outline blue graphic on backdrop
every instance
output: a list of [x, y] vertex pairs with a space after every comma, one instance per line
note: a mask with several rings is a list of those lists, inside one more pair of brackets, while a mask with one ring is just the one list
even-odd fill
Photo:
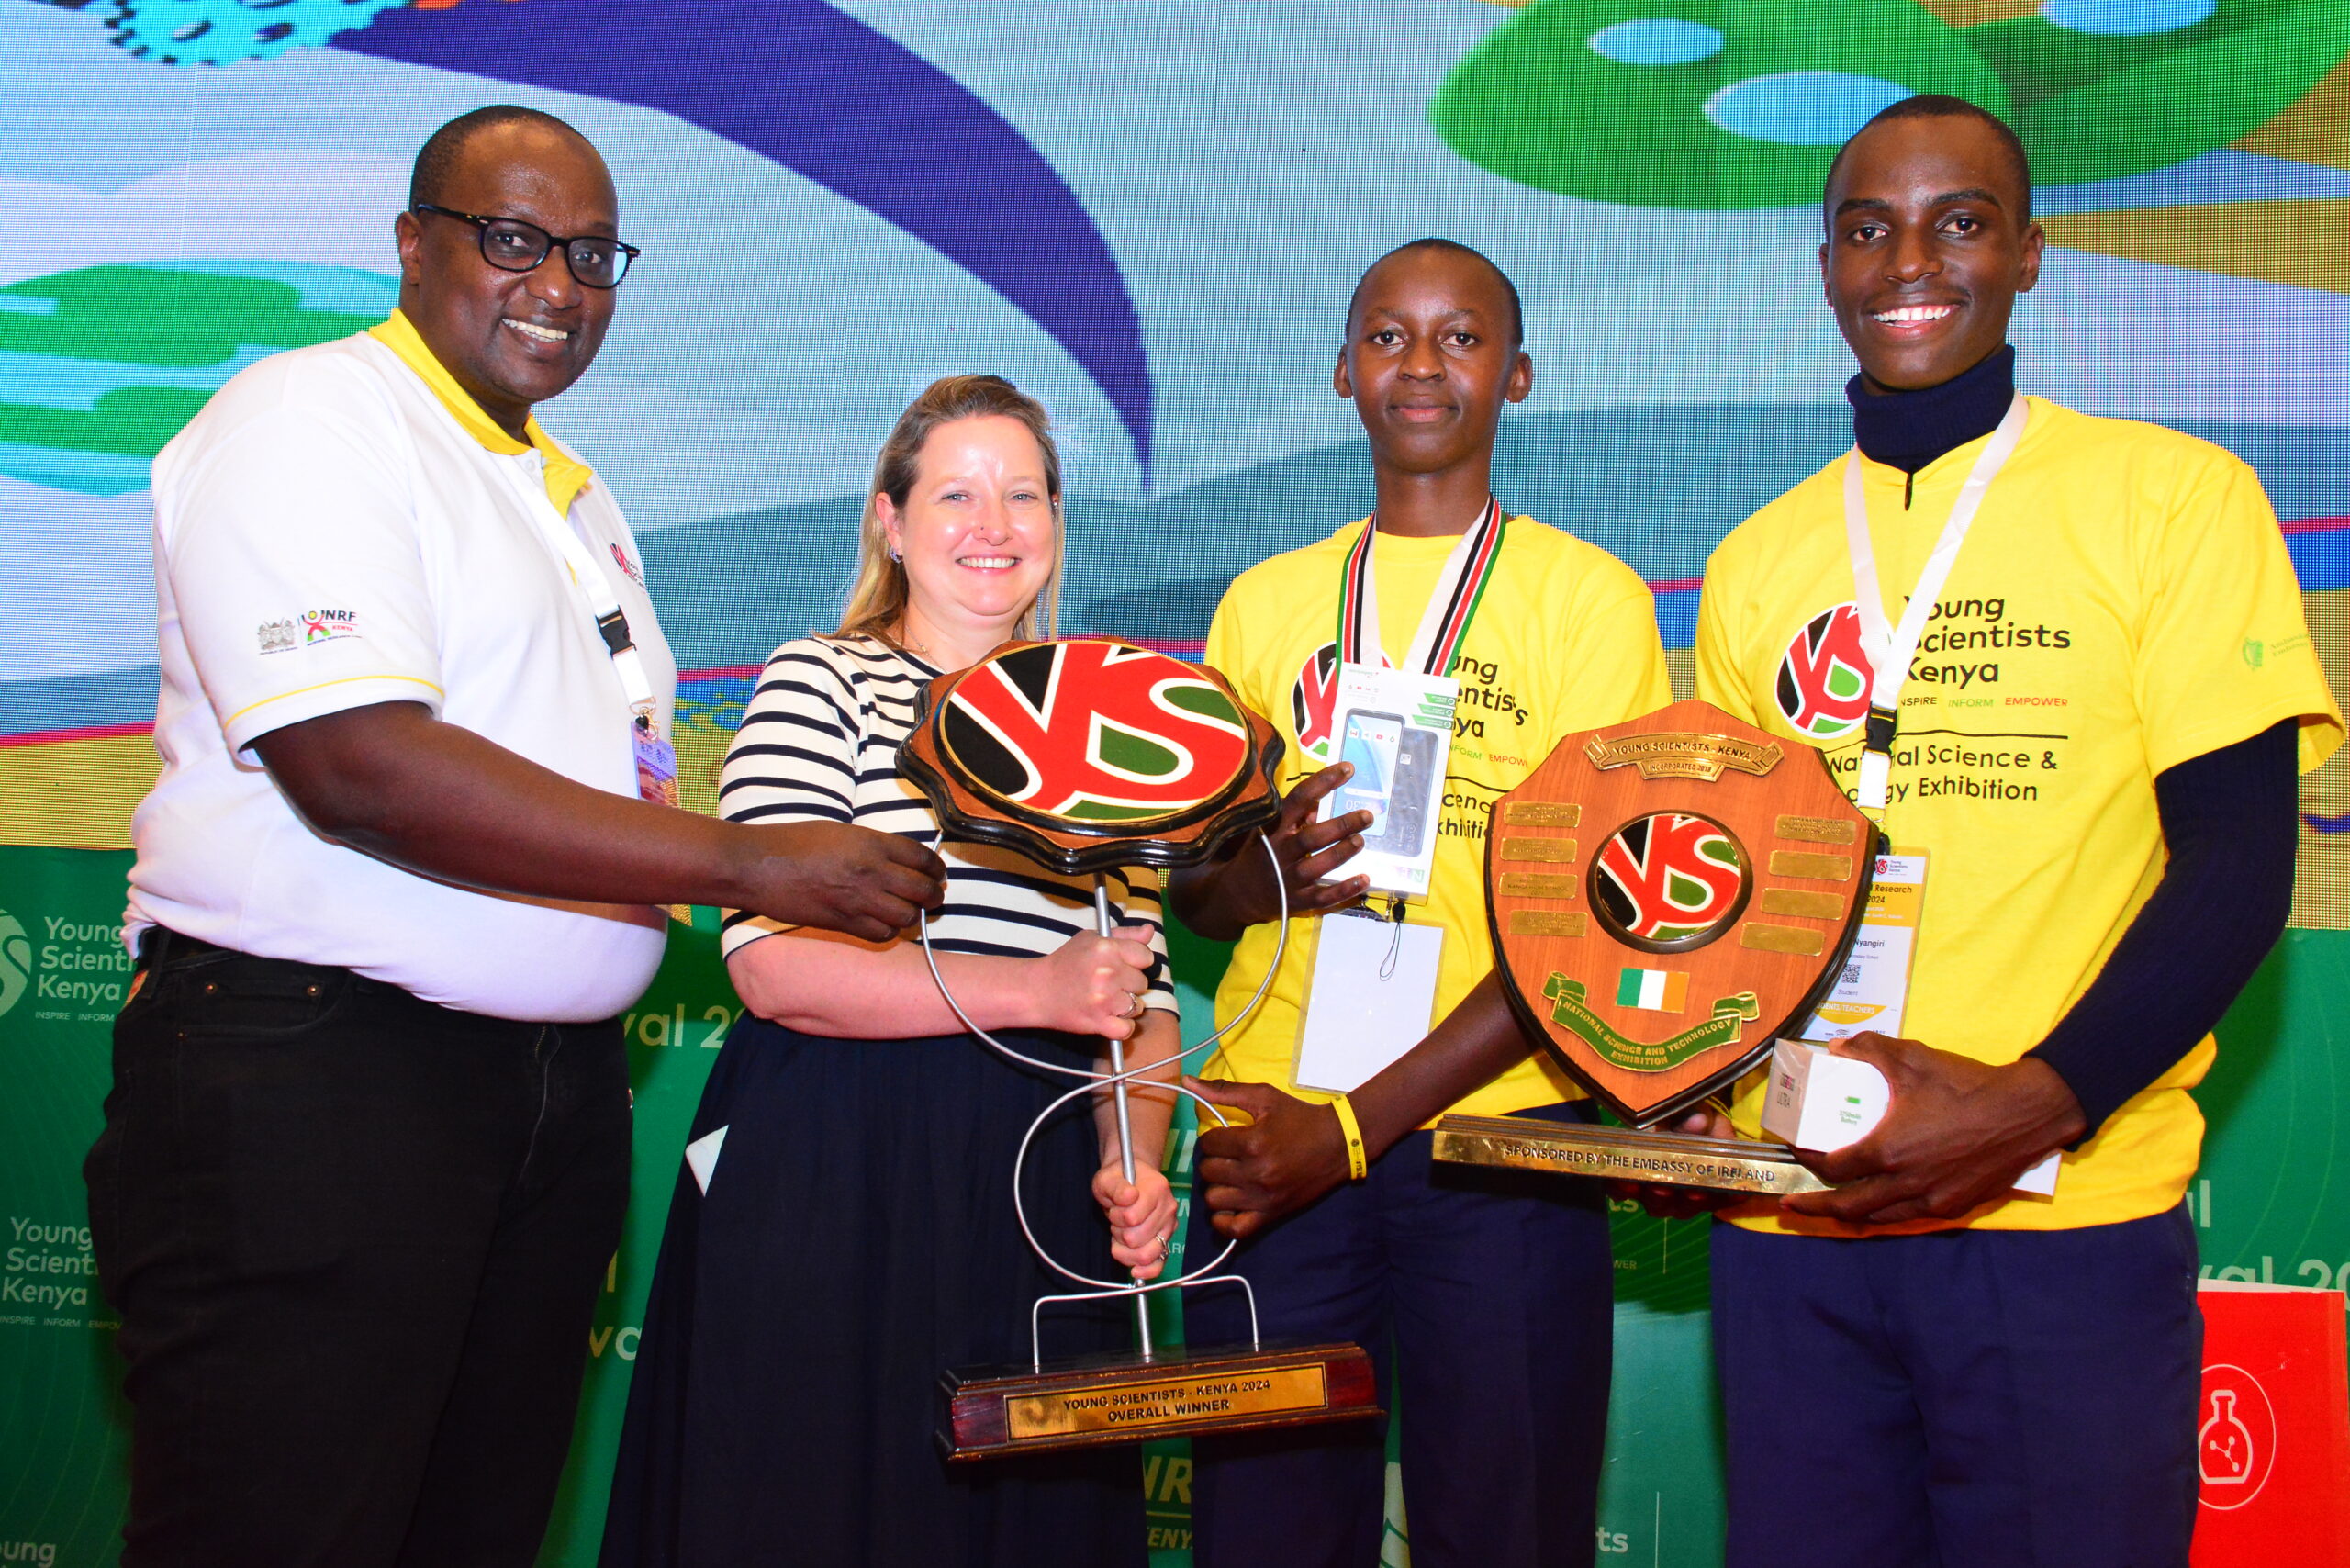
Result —
[[394, 12], [335, 45], [354, 52], [662, 108], [799, 173], [903, 228], [981, 278], [1050, 333], [1092, 377], [1122, 419], [1147, 485], [1151, 461], [1152, 389], [1141, 330], [1119, 268], [1090, 215], [1046, 160], [992, 108], [956, 80], [899, 43], [820, 0], [533, 0], [527, 6], [474, 5], [445, 12]]

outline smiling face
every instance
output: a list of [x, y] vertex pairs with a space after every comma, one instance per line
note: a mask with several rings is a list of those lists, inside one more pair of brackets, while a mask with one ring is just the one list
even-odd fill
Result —
[[892, 550], [901, 555], [909, 588], [909, 622], [1000, 641], [1038, 597], [1052, 571], [1058, 549], [1058, 499], [1048, 488], [1045, 454], [1026, 424], [1008, 415], [987, 415], [943, 422], [931, 431], [920, 451], [914, 477], [901, 507], [884, 493], [874, 503]]
[[1403, 250], [1380, 261], [1361, 281], [1348, 338], [1334, 375], [1335, 390], [1354, 401], [1379, 465], [1411, 474], [1435, 474], [1491, 454], [1503, 403], [1523, 400], [1533, 386], [1531, 361], [1513, 344], [1511, 306], [1505, 283], [1492, 266], [1474, 254], [1438, 248]]
[[1941, 116], [1887, 120], [1862, 132], [1841, 155], [1826, 195], [1828, 235], [1819, 255], [1827, 297], [1871, 392], [1914, 390], [1942, 385], [1971, 368], [2004, 345], [2015, 297], [2037, 282], [2044, 240], [2041, 228], [2027, 219], [2028, 197], [2014, 162], [1991, 127], [1968, 116]]
[[[592, 364], [613, 312], [615, 290], [585, 288], [574, 279], [559, 247], [530, 273], [503, 272], [483, 258], [477, 228], [444, 215], [404, 212], [395, 223], [401, 263], [400, 307], [440, 362], [493, 420], [519, 438], [532, 406], [567, 390]], [[522, 219], [554, 236], [617, 236], [617, 200], [609, 174], [597, 152], [581, 139], [540, 126], [509, 123], [478, 131], [466, 141], [433, 203], [463, 212]]]

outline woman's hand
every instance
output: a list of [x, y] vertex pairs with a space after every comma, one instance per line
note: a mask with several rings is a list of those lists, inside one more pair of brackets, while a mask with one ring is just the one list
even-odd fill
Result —
[[1135, 1033], [1154, 956], [1148, 943], [1156, 928], [1144, 924], [1124, 926], [1109, 938], [1088, 934], [1074, 936], [1049, 956], [1033, 961], [1031, 993], [1035, 1013], [1031, 1026], [1123, 1040]]
[[1162, 1271], [1169, 1251], [1178, 1206], [1166, 1175], [1155, 1166], [1138, 1165], [1135, 1182], [1126, 1182], [1120, 1161], [1113, 1158], [1099, 1168], [1092, 1182], [1093, 1196], [1103, 1210], [1111, 1228], [1113, 1257], [1139, 1281], [1155, 1280]]

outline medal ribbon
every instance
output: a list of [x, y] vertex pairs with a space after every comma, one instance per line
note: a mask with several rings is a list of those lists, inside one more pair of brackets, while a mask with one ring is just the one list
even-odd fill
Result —
[[[1506, 518], [1495, 498], [1490, 498], [1483, 514], [1455, 545], [1431, 595], [1405, 659], [1405, 667], [1439, 677], [1447, 676], [1491, 578], [1506, 528]], [[1375, 513], [1349, 549], [1343, 566], [1337, 646], [1341, 661], [1380, 668], [1386, 663], [1382, 644], [1372, 562]]]
[[2019, 392], [1975, 461], [1907, 603], [1897, 628], [1888, 624], [1869, 529], [1863, 479], [1863, 457], [1856, 447], [1848, 454], [1844, 476], [1844, 509], [1862, 644], [1874, 673], [1856, 798], [1862, 808], [1880, 812], [1887, 806], [1891, 747], [1897, 731], [1900, 694], [1921, 635], [1988, 488], [2019, 443], [2030, 414], [2027, 399]]

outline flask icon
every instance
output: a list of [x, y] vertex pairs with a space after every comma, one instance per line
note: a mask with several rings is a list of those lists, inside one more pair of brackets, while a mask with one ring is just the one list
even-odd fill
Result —
[[2252, 1435], [2236, 1413], [2237, 1391], [2224, 1386], [2210, 1391], [2210, 1413], [2198, 1432], [2199, 1468], [2202, 1484], [2212, 1486], [2242, 1485], [2251, 1480], [2255, 1458]]

